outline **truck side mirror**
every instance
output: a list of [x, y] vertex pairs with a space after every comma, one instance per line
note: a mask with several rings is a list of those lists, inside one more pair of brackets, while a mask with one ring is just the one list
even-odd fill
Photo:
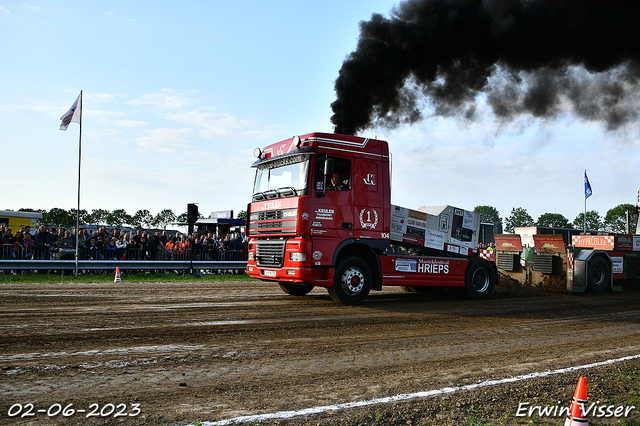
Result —
[[325, 161], [324, 168], [324, 173], [325, 187], [329, 180], [330, 180], [334, 170], [334, 164], [335, 162], [334, 158], [329, 158]]
[[332, 158], [328, 158], [326, 159], [319, 159], [319, 161], [323, 161], [324, 163], [322, 181], [322, 189], [316, 191], [316, 197], [324, 197], [326, 193], [326, 189], [329, 182], [333, 173], [335, 160]]

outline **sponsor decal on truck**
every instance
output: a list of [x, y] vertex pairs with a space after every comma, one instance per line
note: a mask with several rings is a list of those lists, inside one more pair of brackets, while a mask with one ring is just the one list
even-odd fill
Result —
[[449, 260], [431, 259], [424, 259], [420, 258], [416, 259], [406, 258], [398, 258], [395, 262], [395, 268], [396, 272], [404, 272], [424, 274], [448, 274], [450, 261]]

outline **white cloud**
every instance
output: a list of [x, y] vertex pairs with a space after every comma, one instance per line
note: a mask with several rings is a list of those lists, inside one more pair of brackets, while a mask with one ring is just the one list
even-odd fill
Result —
[[195, 111], [185, 111], [185, 112], [169, 114], [166, 118], [185, 124], [189, 124], [194, 126], [200, 128], [199, 135], [203, 138], [207, 139], [220, 138], [239, 138], [268, 139], [273, 138], [276, 133], [283, 129], [279, 126], [273, 126], [261, 127], [254, 120], [248, 119], [239, 119], [234, 115], [226, 113], [218, 113]]
[[141, 121], [131, 120], [121, 119], [123, 120], [118, 120], [114, 121], [114, 124], [120, 127], [128, 128], [128, 129], [147, 126], [149, 124], [145, 121]]
[[85, 104], [90, 103], [100, 103], [107, 102], [113, 100], [116, 96], [112, 94], [108, 93], [101, 93], [83, 92], [83, 101]]
[[182, 95], [171, 89], [164, 89], [159, 93], [155, 93], [143, 95], [137, 99], [132, 99], [126, 103], [137, 106], [150, 105], [163, 109], [181, 109], [190, 106], [194, 103], [194, 99]]
[[40, 12], [41, 8], [40, 6], [36, 6], [27, 4], [24, 4], [25, 7], [35, 12]]
[[193, 134], [193, 129], [187, 128], [180, 129], [158, 128], [147, 131], [148, 136], [135, 138], [141, 151], [146, 152], [157, 152], [172, 153], [179, 152], [183, 153], [194, 148], [188, 145]]
[[4, 6], [0, 5], [0, 15], [5, 15], [7, 16], [11, 14], [11, 12]]

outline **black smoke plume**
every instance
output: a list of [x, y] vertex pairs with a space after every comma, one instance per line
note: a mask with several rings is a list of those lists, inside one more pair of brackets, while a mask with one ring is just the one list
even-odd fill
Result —
[[425, 108], [430, 108], [434, 115], [472, 119], [476, 116], [478, 99], [482, 95], [498, 120], [510, 121], [525, 115], [543, 119], [553, 119], [563, 112], [570, 112], [584, 120], [602, 122], [608, 130], [616, 130], [638, 119], [640, 104], [640, 0], [407, 0], [392, 9], [389, 18], [374, 13], [370, 21], [360, 23], [360, 35], [356, 49], [345, 60], [335, 83], [336, 101], [331, 104], [334, 114], [331, 119], [337, 133], [352, 134], [373, 126], [393, 127], [422, 120]]

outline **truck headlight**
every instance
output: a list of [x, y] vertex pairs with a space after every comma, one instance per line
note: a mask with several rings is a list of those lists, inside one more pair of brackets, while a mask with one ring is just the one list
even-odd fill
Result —
[[253, 260], [254, 258], [254, 252], [248, 252], [248, 260]]
[[290, 255], [290, 260], [296, 262], [301, 262], [306, 261], [306, 253], [291, 252]]

